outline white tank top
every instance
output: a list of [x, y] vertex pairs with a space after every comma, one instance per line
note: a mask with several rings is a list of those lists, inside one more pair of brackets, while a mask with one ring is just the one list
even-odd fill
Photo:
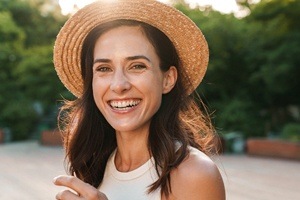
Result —
[[138, 168], [132, 171], [128, 172], [121, 172], [117, 170], [114, 162], [115, 158], [116, 151], [114, 151], [110, 157], [107, 163], [102, 183], [98, 189], [105, 194], [109, 200], [161, 200], [160, 188], [148, 195], [148, 190], [150, 185], [155, 182], [159, 178], [156, 172], [153, 158], [149, 159], [148, 161]]

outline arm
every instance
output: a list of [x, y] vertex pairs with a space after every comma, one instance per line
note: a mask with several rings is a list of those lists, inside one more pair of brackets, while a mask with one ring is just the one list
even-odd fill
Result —
[[71, 190], [65, 190], [61, 192], [60, 192], [56, 195], [56, 199], [61, 200], [108, 200], [105, 194], [101, 193], [99, 190], [75, 177], [71, 176], [59, 176], [53, 179], [53, 181], [55, 185], [67, 187], [71, 189], [76, 192], [72, 192]]
[[[189, 156], [180, 164], [178, 168], [171, 172], [171, 183], [172, 193], [168, 199], [185, 200], [183, 199], [196, 200], [225, 200], [225, 190], [222, 178], [220, 173], [216, 165], [206, 155], [199, 151], [192, 150]], [[162, 199], [166, 199], [165, 197]]]

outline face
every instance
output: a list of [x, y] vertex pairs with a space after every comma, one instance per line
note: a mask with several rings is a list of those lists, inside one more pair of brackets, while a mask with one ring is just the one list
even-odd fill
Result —
[[168, 72], [162, 72], [159, 67], [159, 59], [152, 44], [148, 40], [139, 27], [122, 26], [108, 31], [101, 35], [96, 42], [94, 50], [93, 80], [92, 84], [94, 99], [97, 106], [106, 119], [116, 131], [125, 132], [143, 131], [148, 130], [152, 116], [157, 112], [161, 104], [162, 94], [169, 92], [175, 83], [177, 75], [175, 67], [171, 67]]

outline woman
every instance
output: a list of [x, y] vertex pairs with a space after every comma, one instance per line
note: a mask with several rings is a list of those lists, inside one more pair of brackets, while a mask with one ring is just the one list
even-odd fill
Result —
[[62, 82], [78, 98], [72, 102], [67, 102], [63, 110], [66, 156], [69, 163], [69, 171], [72, 176], [59, 176], [54, 179], [54, 184], [71, 188], [57, 194], [56, 199], [156, 199], [204, 199], [208, 200], [225, 199], [224, 187], [220, 173], [215, 165], [206, 154], [209, 154], [214, 132], [209, 122], [201, 112], [191, 94], [203, 78], [208, 60], [208, 48], [202, 33], [192, 21], [175, 9], [158, 2], [150, 0], [123, 0], [107, 2], [99, 1], [80, 10], [68, 20], [60, 32], [55, 43], [54, 58], [55, 67]]

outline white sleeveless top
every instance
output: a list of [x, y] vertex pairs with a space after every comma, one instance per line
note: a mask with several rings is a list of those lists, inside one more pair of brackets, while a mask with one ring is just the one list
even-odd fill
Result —
[[161, 200], [160, 188], [157, 190], [148, 194], [148, 190], [150, 185], [155, 182], [158, 178], [157, 172], [156, 172], [154, 164], [154, 159], [152, 158], [148, 160], [148, 161], [138, 168], [132, 171], [128, 172], [121, 172], [117, 170], [114, 161], [115, 159], [116, 149], [112, 154], [108, 160], [105, 171], [104, 176], [102, 183], [98, 189], [105, 194], [109, 200]]

